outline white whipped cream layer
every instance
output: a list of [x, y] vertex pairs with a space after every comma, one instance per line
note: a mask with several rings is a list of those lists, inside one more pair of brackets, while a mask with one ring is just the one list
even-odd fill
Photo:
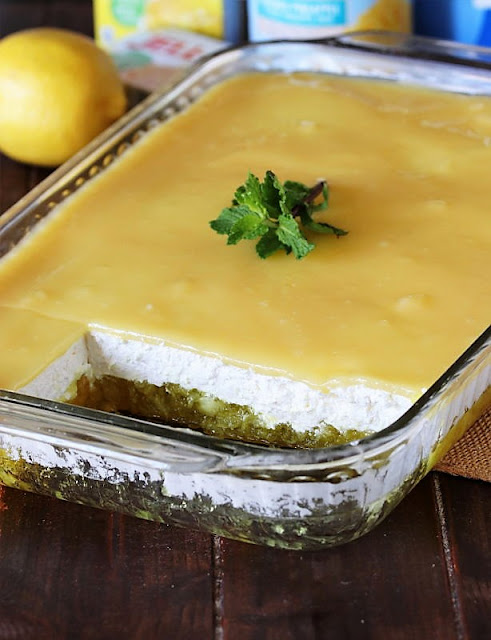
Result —
[[225, 402], [247, 406], [271, 428], [280, 423], [287, 423], [300, 433], [319, 425], [330, 424], [342, 431], [349, 429], [380, 431], [401, 416], [412, 405], [412, 400], [403, 394], [369, 386], [362, 383], [344, 385], [334, 384], [330, 388], [320, 389], [284, 376], [261, 372], [251, 367], [226, 362], [218, 357], [160, 342], [145, 340], [95, 329], [87, 333], [84, 340], [79, 340], [62, 356], [50, 365], [35, 379], [23, 388], [22, 392], [54, 400], [65, 400], [77, 379], [83, 374], [95, 379], [109, 375], [136, 382], [146, 382], [158, 386], [173, 382], [188, 390], [195, 389], [203, 393], [202, 410], [212, 409], [213, 398], [217, 398]]

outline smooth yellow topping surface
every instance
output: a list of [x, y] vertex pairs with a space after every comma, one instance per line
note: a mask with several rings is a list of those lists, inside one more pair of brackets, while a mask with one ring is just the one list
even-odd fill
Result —
[[85, 332], [85, 327], [79, 324], [55, 318], [50, 318], [29, 310], [0, 307], [1, 326], [0, 337], [1, 370], [0, 375], [1, 387], [15, 389], [23, 386], [45, 369], [46, 365], [53, 361], [71, 347]]
[[[43, 317], [145, 334], [260, 367], [266, 367], [315, 384], [361, 379], [370, 383], [403, 388], [415, 396], [435, 380], [486, 327], [491, 316], [489, 276], [491, 236], [490, 200], [491, 99], [453, 95], [373, 81], [310, 75], [251, 74], [230, 80], [211, 90], [183, 114], [154, 131], [127, 154], [60, 207], [56, 216], [0, 266], [1, 304], [40, 313]], [[312, 184], [325, 177], [331, 186], [327, 221], [350, 232], [345, 238], [315, 235], [316, 250], [300, 261], [280, 253], [260, 261], [250, 241], [231, 247], [207, 225], [230, 201], [235, 188], [243, 182], [249, 170], [261, 176], [270, 168], [281, 178]], [[0, 370], [0, 386], [13, 386], [36, 371], [28, 351], [18, 350], [24, 335], [11, 331], [16, 318], [1, 310], [0, 335], [12, 337], [13, 348], [18, 351], [16, 376]]]

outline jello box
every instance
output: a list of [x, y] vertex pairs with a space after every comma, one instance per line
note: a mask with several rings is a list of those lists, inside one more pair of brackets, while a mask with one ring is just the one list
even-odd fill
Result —
[[94, 0], [95, 37], [99, 45], [109, 49], [113, 48], [115, 43], [121, 39], [133, 34], [165, 28], [176, 28], [199, 33], [219, 39], [237, 42], [245, 39], [246, 21], [245, 15], [246, 7], [245, 0]]
[[224, 41], [209, 37], [201, 34], [178, 29], [159, 29], [159, 30], [137, 33], [116, 41], [111, 48], [110, 52], [117, 66], [124, 81], [131, 86], [148, 91], [151, 91], [169, 82], [184, 68], [190, 65], [203, 56], [214, 52], [226, 46]]
[[453, 40], [463, 43], [487, 47], [491, 47], [491, 0], [415, 0], [415, 29], [418, 34], [447, 40]]

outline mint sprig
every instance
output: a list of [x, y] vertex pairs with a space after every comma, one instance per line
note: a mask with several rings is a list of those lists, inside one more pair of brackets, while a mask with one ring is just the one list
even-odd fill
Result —
[[297, 259], [303, 258], [314, 249], [315, 245], [306, 238], [305, 229], [320, 233], [342, 236], [348, 232], [325, 222], [318, 222], [313, 219], [314, 213], [327, 208], [329, 195], [328, 185], [325, 181], [321, 181], [311, 188], [299, 182], [289, 181], [282, 183], [272, 171], [267, 171], [262, 182], [250, 171], [246, 180], [235, 192], [231, 206], [223, 209], [217, 218], [209, 223], [212, 229], [218, 233], [228, 236], [227, 244], [233, 245], [242, 240], [259, 239], [256, 245], [256, 253], [263, 259], [282, 249], [288, 254], [293, 253]]

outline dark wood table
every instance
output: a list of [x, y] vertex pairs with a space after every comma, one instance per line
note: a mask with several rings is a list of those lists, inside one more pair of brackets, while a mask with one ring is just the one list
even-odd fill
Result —
[[[0, 487], [0, 640], [153, 639], [296, 640], [369, 638], [407, 640], [484, 640], [491, 637], [491, 526], [490, 487], [484, 483], [432, 472], [374, 532], [351, 544], [320, 552], [291, 552], [253, 546], [119, 515]], [[32, 1], [0, 1], [0, 35], [37, 25], [60, 26], [92, 34], [91, 2], [86, 0]], [[2, 156], [0, 160], [0, 211], [4, 211], [49, 172], [16, 163]]]

